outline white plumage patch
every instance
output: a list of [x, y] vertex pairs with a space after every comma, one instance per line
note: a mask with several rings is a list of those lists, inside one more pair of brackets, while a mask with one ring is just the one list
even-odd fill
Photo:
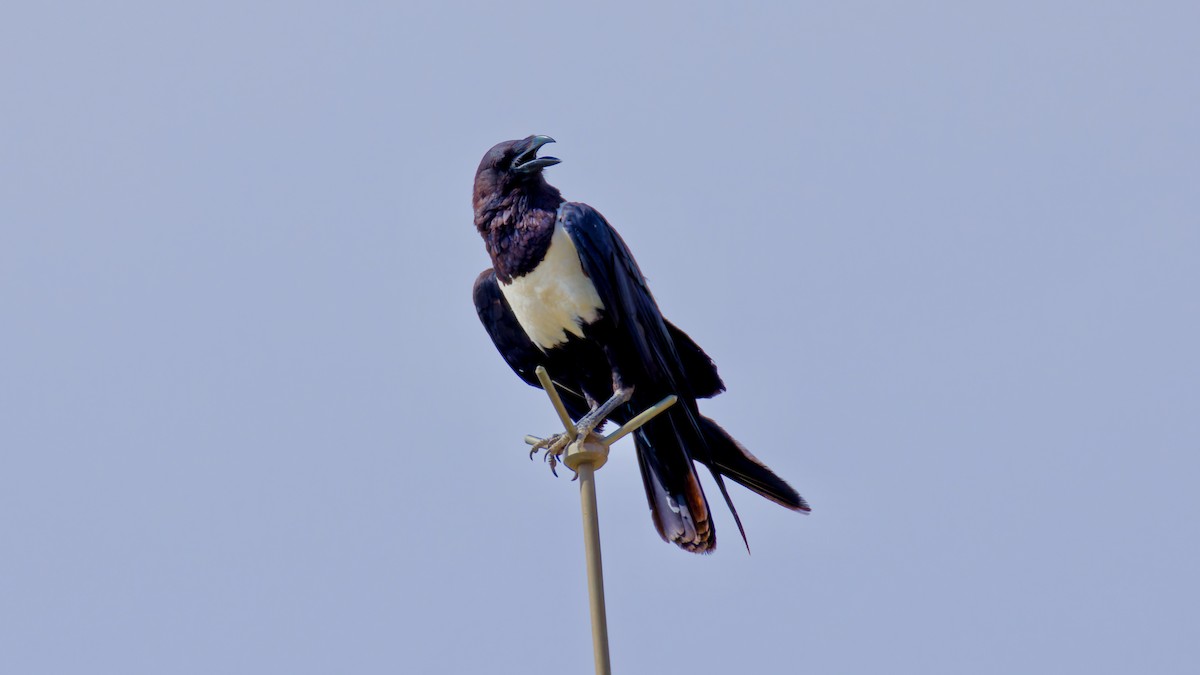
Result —
[[575, 246], [567, 232], [557, 224], [549, 246], [543, 259], [534, 270], [521, 277], [514, 278], [509, 284], [500, 283], [500, 288], [518, 321], [533, 342], [544, 350], [566, 342], [569, 333], [582, 337], [581, 325], [596, 320], [604, 306], [591, 280], [585, 275]]

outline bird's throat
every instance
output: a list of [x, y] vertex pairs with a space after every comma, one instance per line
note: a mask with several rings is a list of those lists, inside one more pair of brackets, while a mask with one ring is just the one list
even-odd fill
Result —
[[519, 209], [515, 208], [498, 212], [480, 231], [500, 282], [507, 283], [532, 271], [544, 257], [549, 248], [555, 225], [555, 211], [536, 208]]

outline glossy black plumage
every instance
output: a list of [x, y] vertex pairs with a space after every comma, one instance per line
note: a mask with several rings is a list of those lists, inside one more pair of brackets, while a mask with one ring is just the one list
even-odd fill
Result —
[[[606, 401], [617, 384], [632, 388], [632, 397], [609, 416], [620, 423], [671, 393], [679, 396], [680, 403], [633, 435], [653, 520], [661, 536], [692, 552], [708, 552], [715, 547], [716, 539], [708, 504], [695, 473], [693, 459], [708, 466], [737, 521], [737, 517], [721, 477], [728, 477], [791, 509], [808, 511], [803, 499], [713, 422], [699, 413], [695, 399], [714, 396], [725, 388], [711, 360], [686, 334], [665, 320], [625, 242], [600, 214], [586, 204], [567, 202], [542, 178], [540, 165], [535, 171], [513, 170], [536, 157], [536, 148], [550, 141], [542, 136], [498, 144], [484, 158], [477, 173], [474, 198], [477, 224], [495, 266], [478, 277], [473, 294], [480, 319], [506, 362], [525, 382], [538, 387], [533, 369], [545, 365], [575, 419], [590, 411], [589, 402]], [[563, 307], [539, 307], [540, 295], [520, 295], [524, 325], [506, 298], [547, 264], [556, 228], [566, 234], [572, 247], [586, 280], [573, 276], [574, 289], [589, 282], [603, 307], [592, 319], [581, 318], [549, 344], [536, 345], [529, 332], [538, 323], [540, 339], [547, 340], [544, 321]], [[551, 293], [546, 301], [569, 302]], [[565, 249], [559, 249], [554, 260], [561, 264]]]

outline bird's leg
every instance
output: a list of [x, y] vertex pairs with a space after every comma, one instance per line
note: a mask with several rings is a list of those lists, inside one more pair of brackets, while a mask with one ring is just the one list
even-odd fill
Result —
[[622, 386], [618, 378], [614, 374], [614, 393], [606, 403], [600, 404], [588, 394], [584, 393], [585, 400], [592, 410], [576, 423], [574, 433], [566, 433], [554, 434], [533, 444], [529, 454], [531, 459], [540, 450], [544, 450], [543, 460], [549, 463], [552, 473], [557, 476], [556, 468], [558, 461], [572, 441], [584, 439], [606, 420], [616, 409], [630, 400], [634, 389]]
[[596, 427], [602, 424], [617, 408], [630, 400], [634, 391], [633, 387], [623, 387], [614, 377], [614, 393], [605, 403], [598, 406], [593, 405], [593, 409], [576, 423], [577, 438], [581, 440], [594, 431]]

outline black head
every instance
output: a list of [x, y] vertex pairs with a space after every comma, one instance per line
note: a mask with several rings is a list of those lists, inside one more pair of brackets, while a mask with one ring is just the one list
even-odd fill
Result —
[[481, 197], [505, 192], [523, 184], [538, 186], [544, 183], [541, 172], [545, 168], [560, 163], [559, 159], [552, 157], [537, 157], [538, 150], [543, 146], [554, 141], [550, 136], [533, 135], [520, 140], [505, 141], [496, 145], [485, 154], [478, 167], [475, 179], [475, 196], [477, 200]]

